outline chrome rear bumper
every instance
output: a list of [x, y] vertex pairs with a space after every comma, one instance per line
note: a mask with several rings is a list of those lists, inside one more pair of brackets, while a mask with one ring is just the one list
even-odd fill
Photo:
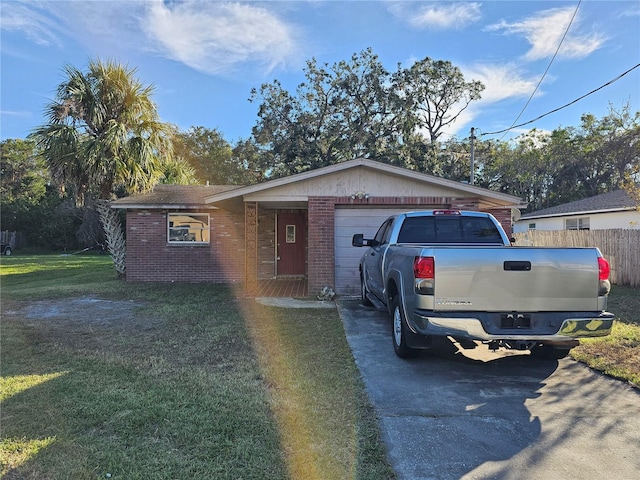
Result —
[[422, 311], [414, 313], [413, 325], [408, 325], [417, 333], [425, 335], [450, 336], [484, 341], [499, 340], [530, 340], [550, 342], [561, 342], [581, 338], [605, 336], [610, 333], [614, 319], [614, 315], [608, 312], [604, 312], [587, 317], [569, 318], [564, 319], [556, 332], [544, 332], [534, 329], [505, 329], [504, 332], [495, 331], [491, 333], [485, 329], [481, 320], [474, 317], [447, 317], [426, 315]]

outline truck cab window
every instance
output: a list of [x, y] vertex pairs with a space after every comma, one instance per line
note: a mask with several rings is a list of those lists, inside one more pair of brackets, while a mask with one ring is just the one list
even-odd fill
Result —
[[376, 245], [381, 245], [388, 242], [390, 233], [390, 228], [392, 224], [395, 217], [392, 217], [385, 222], [378, 230], [374, 238]]

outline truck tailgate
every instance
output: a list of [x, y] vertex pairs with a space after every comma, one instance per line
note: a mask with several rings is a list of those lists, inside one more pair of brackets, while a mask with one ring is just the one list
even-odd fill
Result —
[[437, 247], [424, 252], [435, 257], [435, 309], [443, 311], [577, 311], [598, 311], [598, 298], [599, 275], [596, 249], [576, 248], [523, 247]]

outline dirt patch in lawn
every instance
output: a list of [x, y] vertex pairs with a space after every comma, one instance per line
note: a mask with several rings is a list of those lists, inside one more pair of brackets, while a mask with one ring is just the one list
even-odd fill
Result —
[[8, 302], [3, 306], [2, 313], [3, 320], [17, 322], [32, 329], [32, 333], [39, 335], [43, 342], [66, 345], [75, 348], [90, 348], [102, 343], [108, 338], [119, 337], [133, 337], [151, 330], [163, 323], [163, 319], [144, 315], [140, 310], [144, 305], [139, 302], [106, 300], [90, 296], [26, 302]]

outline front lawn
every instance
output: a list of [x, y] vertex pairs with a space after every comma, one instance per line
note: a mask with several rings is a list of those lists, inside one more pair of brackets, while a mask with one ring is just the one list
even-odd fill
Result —
[[640, 389], [640, 289], [614, 285], [609, 297], [608, 310], [616, 315], [616, 321], [610, 335], [606, 337], [582, 340], [580, 346], [575, 348], [571, 351], [572, 357], [608, 375], [628, 382]]
[[395, 477], [386, 462], [374, 412], [370, 406], [335, 310], [287, 309], [264, 307], [224, 286], [171, 284], [130, 284], [117, 280], [107, 256], [15, 256], [2, 259], [1, 403], [0, 476], [10, 478], [93, 479], [97, 478], [156, 479], [194, 478], [211, 479], [386, 479]]

